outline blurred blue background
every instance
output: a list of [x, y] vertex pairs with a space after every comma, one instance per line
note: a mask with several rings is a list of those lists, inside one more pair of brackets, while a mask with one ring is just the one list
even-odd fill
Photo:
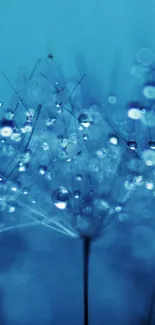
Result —
[[[117, 0], [92, 0], [88, 1], [36, 0], [31, 1], [15, 0], [1, 0], [0, 7], [0, 67], [14, 84], [19, 73], [26, 68], [31, 69], [39, 57], [43, 57], [51, 52], [59, 63], [63, 63], [63, 67], [66, 77], [71, 78], [75, 71], [75, 61], [78, 56], [82, 56], [88, 79], [90, 74], [100, 82], [100, 87], [103, 92], [103, 98], [111, 91], [116, 93], [123, 102], [128, 100], [132, 92], [132, 78], [129, 72], [134, 62], [136, 53], [139, 48], [148, 47], [154, 50], [155, 4], [153, 0]], [[70, 324], [83, 325], [82, 266], [82, 245], [80, 241], [59, 235], [50, 229], [44, 228], [34, 228], [0, 234], [0, 325], [60, 325]], [[90, 265], [90, 325], [118, 325], [143, 324], [145, 314], [149, 304], [150, 295], [153, 289], [155, 280], [154, 274], [155, 266], [155, 235], [153, 230], [143, 225], [130, 228], [121, 223], [93, 244]], [[0, 80], [0, 102], [10, 102], [11, 90], [1, 75]], [[112, 78], [114, 70], [117, 78]]]

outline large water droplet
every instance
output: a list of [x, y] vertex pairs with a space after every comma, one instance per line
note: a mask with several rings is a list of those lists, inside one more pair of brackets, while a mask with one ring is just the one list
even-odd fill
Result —
[[155, 98], [155, 84], [147, 83], [149, 84], [144, 85], [143, 89], [143, 93], [144, 97], [150, 100], [154, 100]]
[[78, 121], [80, 125], [81, 126], [85, 128], [89, 128], [91, 124], [91, 122], [87, 114], [80, 114], [79, 118], [78, 116]]
[[135, 150], [137, 147], [138, 146], [136, 141], [132, 140], [131, 140], [127, 142], [127, 144], [131, 150]]
[[141, 64], [145, 66], [148, 66], [152, 64], [155, 60], [155, 54], [151, 49], [147, 48], [144, 48], [140, 49], [137, 53], [137, 61]]
[[52, 199], [55, 206], [60, 209], [62, 210], [66, 209], [70, 202], [70, 194], [69, 192], [65, 187], [61, 186], [60, 187], [53, 191], [52, 195]]
[[145, 150], [142, 155], [144, 161], [147, 166], [155, 166], [155, 151], [151, 150]]

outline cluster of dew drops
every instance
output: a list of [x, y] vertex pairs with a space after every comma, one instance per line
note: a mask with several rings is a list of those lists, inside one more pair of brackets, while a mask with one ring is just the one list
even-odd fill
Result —
[[84, 75], [75, 81], [66, 80], [61, 69], [50, 56], [44, 60], [39, 60], [30, 75], [23, 72], [16, 85], [12, 85], [7, 76], [3, 73], [4, 77], [13, 91], [14, 95], [11, 101], [11, 108], [5, 107], [5, 103], [1, 103], [0, 112], [0, 231], [5, 231], [13, 228], [34, 225], [43, 225], [74, 237], [87, 233], [91, 234], [100, 232], [113, 221], [120, 222], [130, 220], [132, 215], [135, 221], [144, 215], [151, 215], [151, 207], [154, 202], [155, 191], [154, 187], [155, 181], [155, 66], [155, 56], [152, 50], [144, 48], [138, 51], [136, 61], [131, 70], [131, 74], [138, 86], [137, 101], [133, 100], [122, 106], [118, 97], [114, 94], [109, 94], [102, 102], [91, 99], [83, 86], [86, 81]]

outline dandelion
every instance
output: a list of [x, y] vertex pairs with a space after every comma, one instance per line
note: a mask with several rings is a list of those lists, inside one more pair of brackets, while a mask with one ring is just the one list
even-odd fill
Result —
[[[154, 178], [154, 165], [155, 158], [153, 133], [150, 129], [150, 125], [144, 124], [141, 117], [143, 104], [137, 106], [129, 104], [121, 120], [121, 112], [117, 106], [118, 102], [115, 96], [110, 96], [108, 100], [116, 110], [112, 118], [105, 104], [88, 100], [82, 97], [82, 86], [84, 82], [84, 75], [71, 92], [61, 71], [57, 69], [52, 55], [48, 55], [47, 59], [39, 61], [29, 78], [25, 80], [23, 88], [15, 89], [3, 72], [3, 75], [8, 81], [14, 92], [16, 104], [9, 111], [3, 103], [1, 110], [3, 115], [0, 121], [0, 174], [1, 178], [0, 185], [0, 199], [1, 223], [0, 232], [10, 231], [15, 228], [35, 226], [47, 227], [64, 235], [83, 240], [84, 246], [84, 299], [85, 325], [88, 325], [88, 294], [89, 258], [92, 241], [101, 236], [118, 222], [131, 222], [132, 207], [140, 199], [142, 189], [146, 193], [148, 200], [153, 198]], [[149, 111], [149, 100], [153, 95], [146, 96], [147, 92], [145, 88], [145, 122]], [[146, 137], [142, 137], [140, 130], [145, 131]], [[142, 86], [142, 94], [144, 90]]]

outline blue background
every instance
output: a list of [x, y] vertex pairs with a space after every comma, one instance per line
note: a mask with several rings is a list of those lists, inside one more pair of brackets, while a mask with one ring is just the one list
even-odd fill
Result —
[[[134, 61], [137, 50], [143, 47], [149, 47], [154, 49], [155, 5], [154, 0], [116, 0], [92, 0], [88, 1], [54, 0], [31, 0], [1, 0], [0, 7], [0, 67], [14, 84], [19, 72], [27, 68], [31, 69], [38, 58], [52, 52], [58, 62], [62, 62], [65, 73], [69, 79], [75, 73], [75, 59], [79, 54], [84, 58], [87, 77], [92, 74], [100, 83], [100, 87], [103, 91], [103, 98], [108, 95], [109, 91], [114, 91], [124, 101], [128, 100], [132, 91], [132, 79], [129, 72]], [[82, 273], [82, 243], [77, 240], [62, 236], [45, 228], [32, 228], [14, 232], [2, 233], [0, 237], [0, 325], [39, 325], [68, 324], [81, 325], [83, 320]], [[154, 230], [146, 228], [143, 224], [136, 228], [120, 224], [93, 244], [90, 265], [90, 324], [121, 325], [133, 324], [137, 325], [142, 323], [149, 304], [150, 295], [154, 286], [155, 252], [155, 237]], [[0, 76], [0, 100], [6, 103], [10, 101], [11, 91], [5, 80]], [[117, 76], [115, 81], [111, 77], [114, 70]]]

